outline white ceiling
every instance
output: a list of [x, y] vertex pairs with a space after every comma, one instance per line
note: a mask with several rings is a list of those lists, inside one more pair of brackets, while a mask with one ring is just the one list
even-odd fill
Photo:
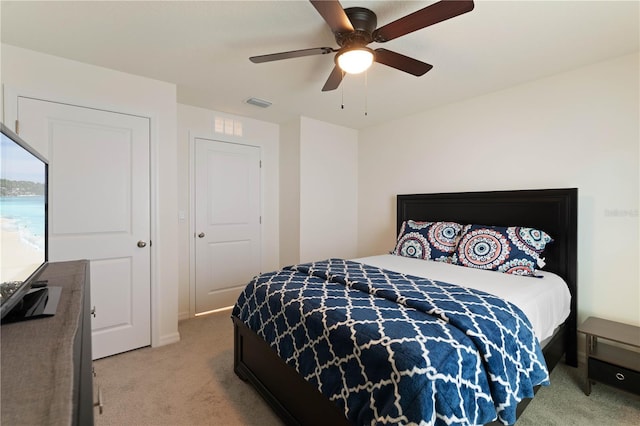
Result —
[[[416, 77], [376, 63], [366, 75], [347, 76], [338, 91], [320, 92], [333, 66], [333, 55], [323, 55], [259, 64], [249, 62], [250, 56], [315, 47], [337, 47], [330, 29], [308, 1], [1, 1], [1, 39], [4, 43], [177, 84], [178, 102], [278, 123], [289, 121], [301, 115], [354, 128], [361, 128], [467, 98], [498, 90], [639, 50], [639, 25], [640, 1], [477, 1], [473, 11], [388, 42], [384, 47], [431, 64], [435, 67], [422, 77]], [[378, 16], [378, 27], [429, 5], [435, 1], [344, 1], [342, 7], [362, 6], [373, 10]], [[274, 103], [265, 110], [243, 103], [248, 97], [257, 97]], [[374, 43], [369, 46], [375, 48], [383, 45]]]

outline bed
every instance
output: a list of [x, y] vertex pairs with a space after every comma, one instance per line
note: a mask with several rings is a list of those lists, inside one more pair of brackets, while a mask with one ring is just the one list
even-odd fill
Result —
[[[576, 304], [577, 300], [577, 188], [559, 189], [397, 195], [397, 231], [406, 220], [427, 221], [453, 221], [469, 224], [500, 225], [516, 225], [541, 229], [553, 236], [554, 241], [545, 250], [546, 265], [543, 270], [556, 275], [563, 279], [570, 293], [569, 312], [567, 318], [544, 343], [542, 351], [549, 373], [564, 355], [566, 364], [577, 366]], [[349, 424], [344, 411], [303, 378], [295, 369], [280, 358], [272, 347], [237, 316], [233, 314], [234, 332], [234, 370], [239, 377], [251, 383], [287, 424]], [[528, 396], [517, 403], [516, 419], [530, 400]], [[333, 262], [341, 268], [353, 267], [353, 263]], [[313, 270], [327, 268], [327, 264], [310, 265]], [[329, 267], [335, 266], [329, 262]]]

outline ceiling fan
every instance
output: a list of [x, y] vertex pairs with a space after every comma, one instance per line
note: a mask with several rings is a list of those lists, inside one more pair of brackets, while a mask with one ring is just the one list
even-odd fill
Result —
[[422, 76], [434, 66], [383, 48], [371, 49], [366, 46], [372, 42], [383, 43], [415, 31], [471, 11], [474, 7], [474, 2], [470, 0], [442, 0], [376, 29], [377, 17], [373, 11], [360, 7], [343, 8], [338, 0], [309, 0], [330, 27], [340, 48], [322, 47], [306, 49], [249, 57], [253, 63], [258, 63], [337, 52], [334, 60], [336, 64], [321, 91], [335, 90], [340, 84], [345, 73], [357, 73], [365, 71], [374, 61], [416, 76]]

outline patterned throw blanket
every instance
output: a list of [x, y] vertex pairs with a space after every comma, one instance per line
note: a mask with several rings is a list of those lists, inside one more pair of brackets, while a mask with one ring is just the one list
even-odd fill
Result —
[[419, 424], [452, 425], [485, 424], [498, 418], [503, 424], [513, 424], [516, 419], [516, 406], [521, 399], [534, 396], [534, 385], [548, 385], [548, 373], [540, 347], [527, 318], [516, 306], [489, 294], [455, 285], [397, 273], [351, 261], [332, 259], [326, 261], [296, 265], [257, 277], [244, 289], [232, 313], [266, 341], [288, 364], [343, 410], [348, 420], [354, 424]]

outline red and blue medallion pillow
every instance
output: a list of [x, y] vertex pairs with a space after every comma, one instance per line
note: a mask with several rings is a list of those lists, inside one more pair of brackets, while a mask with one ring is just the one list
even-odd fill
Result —
[[408, 257], [452, 263], [453, 260], [451, 256], [455, 253], [463, 226], [454, 222], [423, 222], [408, 220], [403, 222], [398, 237], [396, 247], [391, 253], [399, 256]]
[[472, 268], [493, 270], [505, 273], [527, 276], [535, 276], [535, 269], [544, 267], [544, 262], [541, 256], [547, 244], [554, 240], [543, 231], [532, 228], [511, 226], [505, 227], [477, 225], [465, 225], [460, 237], [458, 245], [453, 258], [453, 263]]

